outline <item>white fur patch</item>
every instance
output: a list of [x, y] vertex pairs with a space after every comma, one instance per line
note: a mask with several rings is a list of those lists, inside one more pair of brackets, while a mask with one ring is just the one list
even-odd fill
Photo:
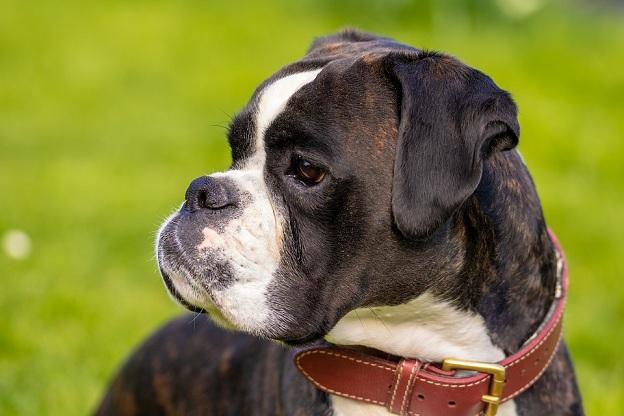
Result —
[[255, 332], [262, 327], [270, 312], [266, 306], [265, 293], [272, 276], [279, 265], [282, 236], [281, 221], [270, 200], [262, 175], [252, 170], [233, 170], [225, 173], [212, 175], [229, 177], [236, 185], [243, 199], [251, 197], [251, 201], [243, 203], [244, 208], [237, 216], [226, 224], [224, 230], [215, 230], [207, 227], [202, 230], [205, 239], [196, 247], [200, 253], [205, 252], [211, 256], [216, 256], [217, 261], [228, 264], [236, 282], [222, 290], [213, 291], [212, 298], [225, 317], [240, 329]]
[[257, 131], [256, 150], [256, 155], [260, 155], [264, 156], [265, 151], [264, 146], [264, 135], [266, 130], [272, 122], [284, 109], [288, 101], [292, 95], [305, 85], [313, 81], [322, 69], [296, 73], [277, 80], [264, 89], [261, 94], [257, 110], [256, 127]]
[[[217, 231], [206, 227], [203, 231], [204, 239], [197, 247], [200, 252], [219, 253], [220, 260], [230, 265], [236, 282], [222, 290], [212, 292], [212, 298], [226, 319], [241, 329], [255, 333], [268, 324], [272, 312], [266, 302], [267, 289], [280, 262], [280, 252], [283, 237], [282, 224], [283, 220], [274, 205], [264, 179], [264, 170], [266, 159], [264, 135], [266, 130], [272, 122], [284, 109], [290, 97], [303, 86], [313, 81], [320, 71], [318, 70], [296, 73], [277, 80], [268, 86], [261, 92], [257, 107], [254, 152], [242, 165], [240, 169], [210, 175], [227, 177], [235, 183], [241, 193], [250, 199], [241, 213], [227, 224], [224, 231]], [[271, 325], [279, 325], [279, 322], [271, 322]]]
[[[329, 342], [341, 345], [357, 345], [366, 346], [398, 356], [414, 358], [427, 362], [440, 362], [447, 358], [456, 358], [492, 362], [500, 361], [505, 357], [504, 352], [492, 344], [483, 320], [480, 315], [459, 310], [447, 302], [437, 299], [429, 293], [424, 294], [403, 305], [365, 308], [353, 310], [343, 317], [325, 337]], [[336, 415], [348, 416], [355, 415], [390, 415], [384, 407], [332, 396], [332, 401]], [[514, 401], [510, 401], [501, 406], [498, 414], [509, 416], [516, 414]]]
[[339, 396], [330, 395], [332, 408], [333, 412], [333, 416], [389, 416], [393, 415], [383, 406], [350, 399]]
[[[367, 403], [333, 395], [330, 394], [333, 413], [333, 416], [393, 416], [385, 407], [379, 405]], [[515, 402], [512, 400], [502, 404], [499, 408], [497, 414], [499, 416], [517, 416], [517, 412]]]
[[429, 362], [439, 362], [450, 357], [464, 359], [495, 362], [504, 359], [504, 353], [492, 344], [481, 315], [460, 311], [448, 303], [437, 299], [429, 293], [424, 294], [402, 305], [356, 309], [343, 317], [326, 336], [327, 340], [335, 344], [350, 345], [362, 345], [400, 356], [414, 358]]

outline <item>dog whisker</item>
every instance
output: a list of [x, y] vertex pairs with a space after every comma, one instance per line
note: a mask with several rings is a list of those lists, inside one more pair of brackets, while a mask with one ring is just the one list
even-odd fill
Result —
[[389, 334], [391, 334], [391, 331], [389, 327], [388, 327], [383, 319], [381, 319], [377, 313], [374, 309], [375, 308], [369, 307], [371, 308], [368, 308], [371, 312], [375, 319], [379, 321], [384, 327]]
[[357, 310], [354, 310], [355, 314], [359, 321], [361, 326], [362, 326], [363, 329], [366, 329], [366, 327], [363, 322]]
[[204, 314], [201, 312], [195, 312], [195, 316], [192, 319], [189, 324], [193, 324], [193, 328], [195, 329], [196, 328], [195, 323], [196, 319], [201, 315]]

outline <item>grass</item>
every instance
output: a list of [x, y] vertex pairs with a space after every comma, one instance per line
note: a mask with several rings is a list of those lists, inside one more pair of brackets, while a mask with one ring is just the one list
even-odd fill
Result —
[[0, 252], [0, 415], [80, 415], [91, 410], [120, 362], [146, 335], [180, 310], [169, 301], [159, 280], [152, 255], [152, 241], [159, 222], [179, 202], [190, 179], [228, 166], [230, 160], [223, 127], [264, 77], [303, 54], [312, 37], [350, 25], [385, 34], [415, 45], [447, 51], [491, 75], [503, 87], [513, 92], [520, 108], [521, 150], [534, 175], [549, 224], [556, 230], [570, 258], [572, 290], [566, 321], [566, 336], [575, 360], [588, 414], [618, 415], [624, 398], [624, 374], [622, 318], [624, 314], [623, 262], [624, 230], [622, 181], [624, 177], [624, 76], [624, 17], [618, 9], [604, 11], [554, 3], [521, 20], [506, 16], [489, 1], [427, 1], [413, 5], [397, 0], [288, 2], [114, 1], [87, 2], [70, 0], [63, 2], [0, 0], [0, 235], [11, 229], [25, 230], [34, 242], [31, 256], [19, 262]]

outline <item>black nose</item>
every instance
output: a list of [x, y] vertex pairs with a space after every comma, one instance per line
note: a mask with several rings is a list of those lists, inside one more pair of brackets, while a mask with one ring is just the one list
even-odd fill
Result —
[[229, 196], [223, 180], [207, 176], [203, 176], [193, 180], [187, 189], [185, 197], [186, 201], [186, 207], [190, 212], [194, 212], [204, 208], [217, 210], [233, 204]]

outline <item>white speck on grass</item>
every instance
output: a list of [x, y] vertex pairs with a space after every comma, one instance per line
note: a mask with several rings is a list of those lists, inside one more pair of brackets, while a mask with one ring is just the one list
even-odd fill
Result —
[[513, 18], [519, 19], [524, 18], [536, 12], [544, 6], [545, 0], [496, 0], [496, 2], [499, 7], [504, 13]]
[[3, 235], [2, 242], [2, 246], [3, 250], [8, 257], [18, 260], [23, 260], [29, 257], [32, 247], [32, 243], [28, 234], [21, 230], [9, 230]]

